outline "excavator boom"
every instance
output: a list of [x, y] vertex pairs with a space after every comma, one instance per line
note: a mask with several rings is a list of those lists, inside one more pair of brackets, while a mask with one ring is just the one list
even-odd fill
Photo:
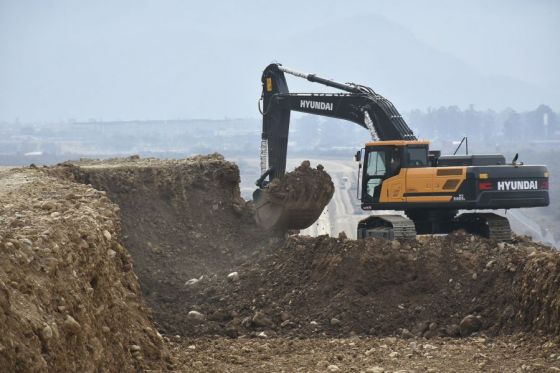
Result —
[[[261, 145], [261, 175], [267, 173], [265, 177], [261, 179], [260, 187], [267, 176], [272, 180], [284, 175], [286, 165], [288, 137], [291, 111], [295, 111], [347, 120], [369, 130], [372, 140], [416, 140], [415, 136], [395, 107], [391, 102], [368, 87], [351, 83], [341, 83], [319, 77], [313, 74], [302, 73], [286, 68], [279, 64], [270, 64], [264, 71], [262, 77], [262, 103], [263, 127]], [[305, 79], [309, 81], [345, 91], [347, 93], [290, 93], [288, 87], [284, 73]]]

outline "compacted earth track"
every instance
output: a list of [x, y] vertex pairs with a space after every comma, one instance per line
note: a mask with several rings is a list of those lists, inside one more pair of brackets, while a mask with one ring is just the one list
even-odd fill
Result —
[[558, 372], [560, 363], [558, 347], [547, 338], [524, 335], [515, 337], [474, 337], [455, 339], [439, 338], [433, 339], [415, 338], [407, 339], [391, 337], [380, 338], [364, 337], [342, 338], [312, 338], [236, 339], [208, 338], [188, 339], [180, 343], [171, 343], [171, 348], [178, 360], [178, 367], [184, 371], [217, 372], [365, 372], [373, 373], [394, 372]]

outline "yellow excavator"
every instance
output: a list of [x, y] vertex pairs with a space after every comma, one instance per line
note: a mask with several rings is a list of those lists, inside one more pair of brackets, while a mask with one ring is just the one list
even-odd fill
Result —
[[[504, 155], [468, 155], [441, 155], [440, 151], [430, 150], [428, 141], [418, 140], [410, 128], [391, 102], [368, 87], [351, 83], [341, 83], [292, 70], [273, 62], [262, 73], [262, 107], [263, 125], [261, 145], [261, 176], [256, 183], [258, 187], [254, 194], [257, 220], [265, 228], [303, 229], [313, 224], [325, 206], [315, 205], [313, 200], [301, 201], [283, 201], [281, 205], [273, 203], [266, 192], [269, 183], [285, 174], [290, 116], [291, 111], [295, 111], [342, 119], [358, 124], [368, 130], [372, 139], [354, 156], [359, 165], [359, 187], [362, 210], [389, 210], [404, 211], [404, 215], [372, 215], [358, 223], [357, 238], [380, 237], [388, 239], [413, 238], [418, 234], [444, 234], [460, 229], [497, 240], [506, 241], [511, 239], [511, 230], [507, 218], [491, 212], [477, 211], [544, 206], [549, 204], [548, 169], [544, 166], [519, 163], [516, 155], [511, 163], [506, 163]], [[337, 93], [289, 93], [285, 73], [344, 91]], [[477, 210], [459, 214], [459, 210]]]

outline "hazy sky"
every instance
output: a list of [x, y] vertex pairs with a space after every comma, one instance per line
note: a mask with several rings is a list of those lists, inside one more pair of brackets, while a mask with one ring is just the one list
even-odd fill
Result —
[[[456, 104], [460, 106], [474, 104], [478, 107], [530, 109], [542, 102], [560, 110], [560, 2], [552, 0], [466, 1], [239, 1], [108, 1], [0, 0], [0, 120], [13, 121], [88, 119], [144, 119], [258, 117], [256, 101], [260, 94], [260, 73], [269, 62], [277, 60], [290, 67], [336, 79], [369, 85], [392, 100], [401, 110]], [[290, 80], [292, 90], [316, 91], [322, 88]]]

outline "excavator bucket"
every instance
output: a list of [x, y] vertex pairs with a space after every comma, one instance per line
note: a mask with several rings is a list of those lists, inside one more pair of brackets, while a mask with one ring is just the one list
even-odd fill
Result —
[[258, 189], [254, 192], [253, 197], [255, 208], [255, 218], [258, 225], [265, 230], [295, 230], [304, 229], [312, 225], [319, 217], [334, 193], [334, 186], [330, 177], [320, 165], [316, 169], [312, 169], [308, 161], [304, 161], [301, 166], [279, 178], [274, 180], [264, 188]]
[[310, 204], [303, 205], [297, 201], [288, 201], [284, 203], [278, 202], [270, 198], [268, 191], [264, 190], [259, 190], [259, 196], [254, 200], [255, 204], [255, 217], [258, 225], [265, 230], [297, 230], [304, 229], [312, 225], [318, 219], [322, 212], [324, 207]]

